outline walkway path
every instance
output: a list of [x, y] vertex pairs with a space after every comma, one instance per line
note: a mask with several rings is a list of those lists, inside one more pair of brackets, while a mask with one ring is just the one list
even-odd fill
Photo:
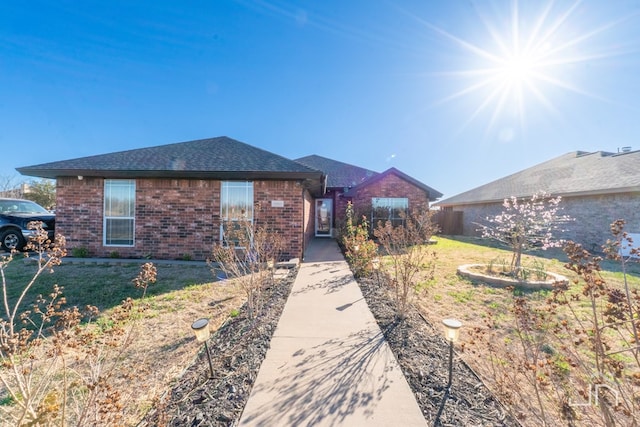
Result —
[[333, 239], [315, 239], [310, 245], [304, 262], [301, 266], [271, 342], [271, 346], [262, 365], [240, 422], [242, 426], [425, 426], [426, 422], [391, 350], [385, 341], [337, 244]]

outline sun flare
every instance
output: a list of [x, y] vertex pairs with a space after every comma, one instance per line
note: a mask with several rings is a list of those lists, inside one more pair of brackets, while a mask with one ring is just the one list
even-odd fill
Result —
[[582, 63], [615, 55], [615, 52], [597, 52], [588, 42], [618, 23], [610, 22], [583, 33], [577, 33], [577, 11], [582, 2], [578, 0], [561, 9], [554, 0], [547, 3], [528, 3], [539, 5], [539, 11], [520, 13], [518, 0], [512, 0], [508, 20], [500, 21], [499, 17], [478, 12], [486, 37], [471, 41], [429, 24], [430, 28], [458, 47], [471, 66], [467, 68], [439, 73], [446, 76], [463, 80], [462, 87], [439, 102], [447, 102], [468, 96], [476, 104], [469, 117], [463, 124], [463, 128], [479, 118], [488, 116], [487, 132], [492, 129], [501, 118], [507, 116], [518, 121], [521, 128], [525, 126], [526, 111], [541, 107], [554, 114], [560, 114], [553, 98], [560, 90], [591, 97], [595, 96], [577, 85], [566, 71]]
[[516, 84], [525, 82], [531, 79], [534, 75], [533, 73], [535, 69], [535, 59], [525, 55], [517, 54], [508, 58], [507, 58], [500, 72], [501, 76], [508, 82]]

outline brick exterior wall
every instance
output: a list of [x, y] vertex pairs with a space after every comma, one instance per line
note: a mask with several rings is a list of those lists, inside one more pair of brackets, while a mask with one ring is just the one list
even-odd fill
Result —
[[[180, 179], [136, 179], [135, 247], [103, 246], [103, 203], [104, 179], [86, 177], [82, 180], [72, 177], [61, 177], [57, 181], [56, 231], [67, 239], [67, 247], [71, 255], [73, 248], [85, 248], [93, 257], [108, 257], [115, 253], [121, 258], [135, 258], [150, 257], [158, 259], [179, 259], [187, 257], [194, 260], [206, 260], [210, 255], [213, 244], [220, 239], [220, 180]], [[303, 189], [293, 181], [254, 181], [255, 221], [258, 226], [265, 225], [281, 234], [287, 245], [281, 258], [302, 257], [304, 246], [308, 241], [304, 237], [304, 227], [311, 222], [311, 210], [308, 196], [303, 201]], [[278, 201], [274, 206], [271, 201]]]
[[[564, 197], [561, 202], [562, 213], [576, 219], [562, 227], [566, 230], [557, 234], [557, 238], [574, 241], [582, 244], [584, 248], [593, 251], [599, 251], [601, 247], [607, 240], [612, 238], [610, 231], [610, 224], [618, 219], [624, 219], [626, 223], [625, 230], [631, 233], [640, 233], [640, 193], [621, 193], [617, 194], [575, 197]], [[470, 236], [480, 236], [477, 223], [486, 224], [485, 218], [499, 214], [504, 209], [500, 203], [487, 203], [454, 208], [454, 210], [463, 212], [463, 235]]]
[[[293, 181], [254, 181], [254, 198], [261, 208], [254, 214], [257, 226], [265, 226], [278, 232], [283, 238], [285, 245], [285, 250], [282, 255], [283, 259], [302, 258], [304, 249], [308, 243], [308, 239], [305, 239], [305, 223], [311, 222], [310, 209], [306, 208], [307, 198], [303, 193], [303, 189]], [[272, 206], [272, 201], [284, 202], [284, 207]]]
[[[356, 188], [351, 197], [352, 204], [357, 212], [370, 211], [373, 197], [387, 197], [391, 198], [404, 197], [408, 198], [409, 202], [409, 210], [416, 209], [427, 209], [429, 205], [428, 195], [425, 191], [392, 173], [383, 178], [375, 181], [368, 185]], [[344, 218], [346, 205], [346, 201], [339, 203], [341, 211], [336, 210], [338, 216]]]
[[314, 220], [315, 216], [315, 210], [314, 199], [309, 193], [305, 191], [304, 196], [304, 213], [303, 217], [304, 225], [305, 249], [309, 241], [314, 238], [315, 232], [315, 224]]

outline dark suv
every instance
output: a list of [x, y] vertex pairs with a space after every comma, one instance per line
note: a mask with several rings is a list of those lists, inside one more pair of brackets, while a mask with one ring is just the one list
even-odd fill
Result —
[[55, 215], [33, 201], [17, 199], [0, 198], [0, 247], [6, 251], [17, 250], [22, 250], [26, 244], [29, 238], [35, 235], [35, 230], [28, 229], [28, 224], [33, 221], [43, 221], [43, 227], [48, 233], [50, 241], [54, 240], [55, 219]]

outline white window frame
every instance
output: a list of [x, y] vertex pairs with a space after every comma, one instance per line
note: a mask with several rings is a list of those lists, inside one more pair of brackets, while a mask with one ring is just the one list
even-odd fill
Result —
[[[220, 208], [221, 209], [220, 216], [221, 220], [220, 227], [220, 240], [224, 242], [224, 227], [225, 223], [242, 220], [246, 220], [253, 224], [254, 214], [254, 190], [253, 181], [221, 181]], [[229, 197], [236, 197], [238, 200], [243, 199], [241, 203], [229, 210]]]
[[[136, 181], [129, 179], [107, 179], [104, 181], [103, 220], [103, 245], [109, 247], [131, 247], [135, 246], [135, 229]], [[125, 239], [131, 243], [121, 243], [123, 242], [112, 243], [115, 239], [108, 234], [112, 229], [110, 223], [115, 220], [129, 221], [130, 239]], [[123, 200], [121, 206], [114, 206], [118, 196]]]

